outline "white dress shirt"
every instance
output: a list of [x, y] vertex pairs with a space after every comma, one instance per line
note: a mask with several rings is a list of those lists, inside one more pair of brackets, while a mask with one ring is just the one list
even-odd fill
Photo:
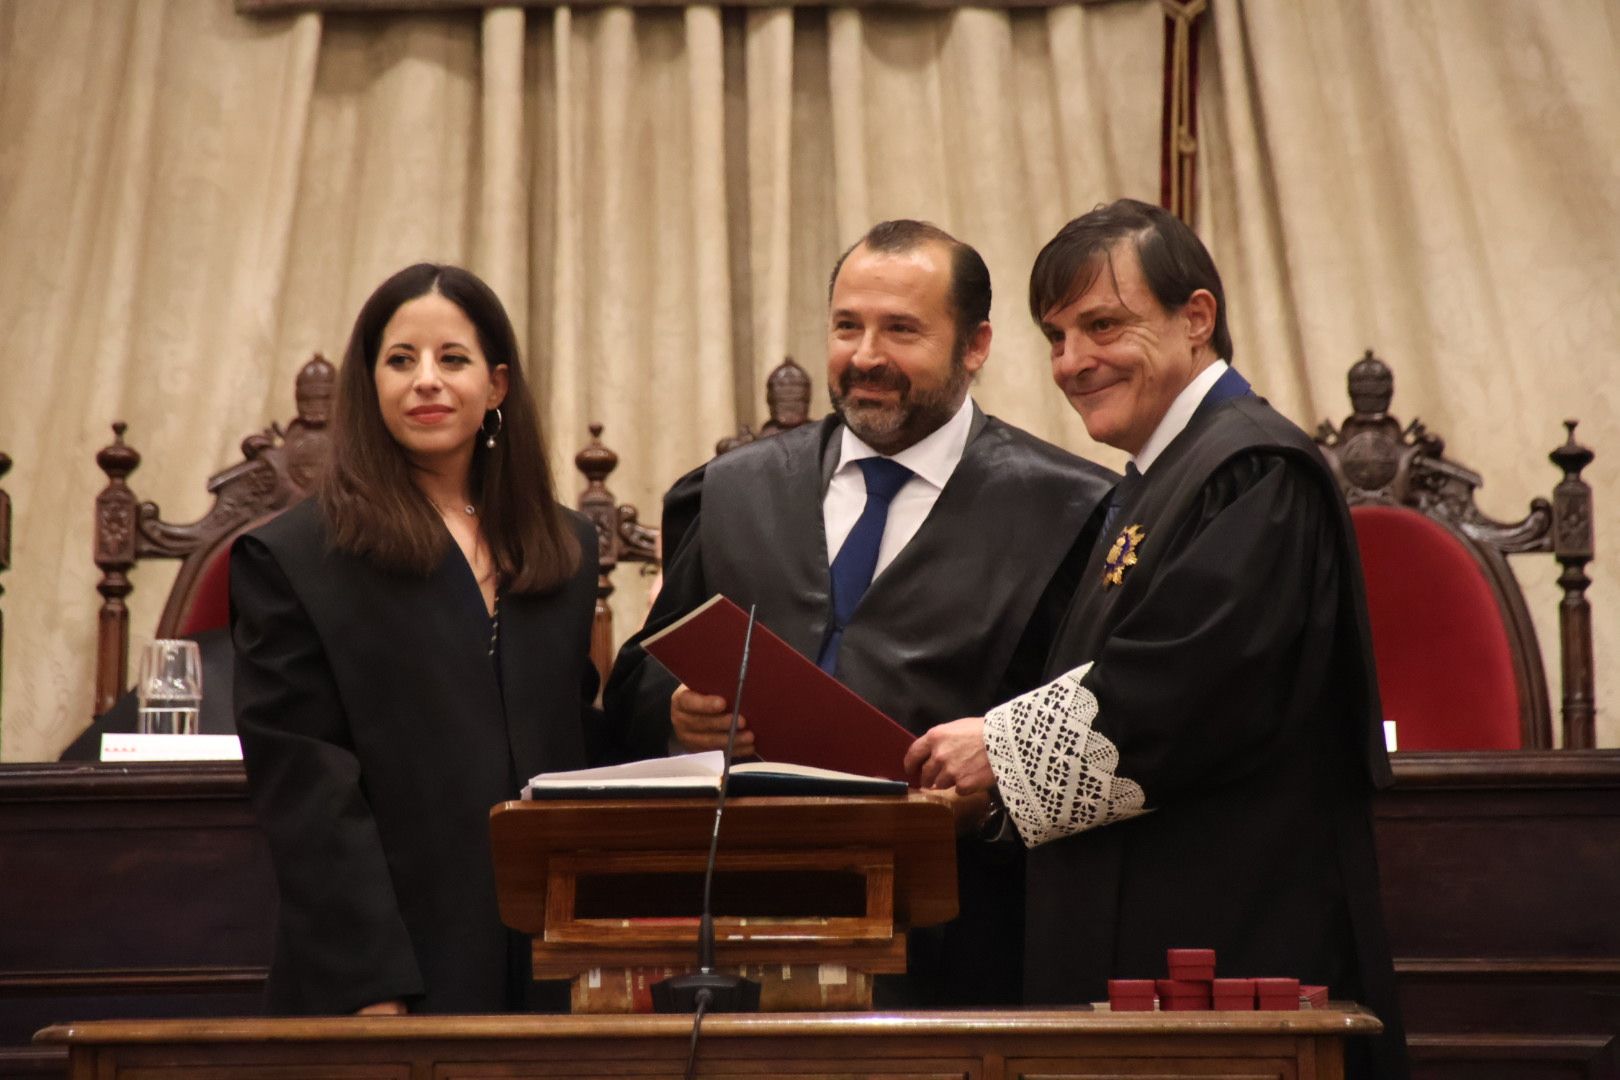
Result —
[[1190, 422], [1199, 405], [1215, 384], [1230, 367], [1225, 360], [1216, 359], [1210, 366], [1202, 371], [1179, 393], [1142, 449], [1132, 460], [1139, 471], [1145, 474], [1153, 463]]
[[[917, 443], [891, 456], [893, 460], [912, 470], [913, 474], [892, 500], [880, 544], [874, 581], [920, 528], [963, 455], [972, 423], [973, 403], [970, 395], [948, 422]], [[882, 456], [845, 426], [842, 430], [838, 464], [824, 499], [823, 513], [829, 563], [835, 559], [864, 508], [866, 499], [865, 476], [855, 463], [862, 458]]]

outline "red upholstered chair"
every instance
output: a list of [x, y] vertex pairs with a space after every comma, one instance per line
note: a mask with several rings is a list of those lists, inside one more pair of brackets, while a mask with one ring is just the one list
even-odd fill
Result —
[[335, 368], [318, 354], [303, 367], [296, 380], [297, 417], [284, 428], [277, 424], [247, 437], [242, 444], [243, 460], [208, 479], [207, 487], [215, 499], [207, 513], [195, 522], [180, 524], [163, 521], [156, 503], [139, 501], [126, 480], [142, 461], [138, 452], [124, 442], [125, 423], [113, 423], [115, 440], [97, 454], [97, 462], [110, 481], [97, 497], [95, 511], [95, 563], [104, 573], [97, 587], [101, 595], [94, 713], [103, 714], [127, 688], [129, 640], [127, 597], [134, 587], [128, 576], [139, 559], [164, 558], [180, 559], [180, 568], [156, 629], [157, 637], [183, 636], [226, 626], [228, 619], [228, 552], [236, 536], [304, 498], [330, 448], [327, 427], [335, 385]]
[[1546, 748], [1552, 745], [1549, 701], [1539, 644], [1521, 591], [1505, 556], [1516, 553], [1549, 552], [1562, 564], [1565, 596], [1560, 611], [1565, 748], [1590, 748], [1594, 743], [1592, 645], [1585, 565], [1592, 557], [1592, 496], [1580, 473], [1593, 455], [1573, 441], [1574, 421], [1567, 421], [1567, 441], [1549, 456], [1564, 474], [1551, 499], [1535, 498], [1525, 519], [1509, 524], [1488, 519], [1473, 502], [1481, 476], [1445, 457], [1443, 440], [1416, 421], [1404, 427], [1387, 412], [1394, 392], [1391, 370], [1369, 352], [1349, 370], [1349, 387], [1354, 413], [1337, 429], [1324, 420], [1316, 436], [1350, 506], [1364, 568], [1381, 695], [1386, 719], [1395, 721], [1400, 750]]

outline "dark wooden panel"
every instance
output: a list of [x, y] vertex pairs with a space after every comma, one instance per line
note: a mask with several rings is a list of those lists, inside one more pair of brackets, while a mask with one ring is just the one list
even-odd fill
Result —
[[1413, 1080], [1611, 1080], [1620, 1075], [1620, 1039], [1595, 1036], [1421, 1036], [1409, 1038]]
[[1609, 961], [1565, 962], [1532, 959], [1527, 961], [1428, 962], [1401, 960], [1397, 968], [1404, 1012], [1410, 1029], [1420, 1032], [1482, 1033], [1487, 1031], [1620, 1033], [1620, 966]]
[[1620, 910], [1620, 875], [1614, 856], [1620, 849], [1620, 791], [1487, 792], [1451, 791], [1404, 796], [1397, 790], [1385, 804], [1378, 822], [1379, 853], [1393, 951], [1401, 957], [1468, 957], [1477, 956], [1574, 958], [1611, 957], [1620, 962], [1615, 913]]
[[[216, 983], [205, 980], [183, 983], [152, 980], [139, 989], [115, 983], [89, 984], [77, 987], [48, 982], [20, 989], [8, 987], [0, 999], [6, 1042], [25, 1045], [36, 1031], [57, 1023], [96, 1019], [145, 1018], [159, 1019], [207, 1016], [254, 1016], [262, 1013], [263, 975], [261, 970], [243, 983], [225, 977]], [[173, 973], [153, 972], [159, 976]]]
[[1620, 804], [1620, 751], [1395, 754], [1396, 783], [1374, 805], [1384, 903], [1417, 1080], [1620, 1076], [1614, 1057], [1620, 1025]]
[[0, 1046], [0, 1080], [41, 1080], [46, 1077], [58, 1080], [66, 1075], [67, 1065], [67, 1053], [63, 1047], [10, 1047]]
[[1392, 949], [1397, 957], [1537, 957], [1567, 959], [1620, 958], [1620, 860], [1620, 755], [1615, 751], [1502, 751], [1469, 755], [1395, 755], [1396, 785], [1377, 800], [1379, 860]]
[[1464, 963], [1452, 973], [1465, 977], [1468, 963], [1520, 960], [1554, 965], [1580, 962], [1582, 975], [1600, 974], [1589, 965], [1620, 967], [1620, 858], [1620, 751], [1587, 751], [1574, 753], [1521, 751], [1465, 754], [1395, 754], [1396, 784], [1376, 799], [1375, 814], [1383, 892], [1392, 950], [1399, 962], [1448, 959]]
[[[1374, 804], [1386, 910], [1418, 1073], [1422, 1078], [1603, 1076], [1613, 1061], [1620, 1024], [1620, 767], [1620, 750], [1395, 755], [1396, 785]], [[0, 765], [0, 1075], [35, 1075], [56, 1057], [23, 1048], [34, 1030], [48, 1023], [74, 1019], [244, 1015], [257, 1011], [273, 922], [274, 885], [266, 853], [247, 805], [240, 766], [229, 764], [160, 766]]]
[[0, 765], [0, 908], [0, 1047], [26, 1044], [35, 1030], [49, 1023], [94, 1017], [160, 1017], [253, 1015], [261, 1011], [264, 973], [271, 947], [276, 892], [266, 849], [246, 799], [240, 764], [176, 765]]

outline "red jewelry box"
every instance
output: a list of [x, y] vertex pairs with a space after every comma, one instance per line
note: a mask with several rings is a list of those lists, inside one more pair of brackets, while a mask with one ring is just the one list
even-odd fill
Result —
[[1161, 1011], [1210, 1011], [1212, 1002], [1210, 982], [1202, 980], [1182, 980], [1166, 979], [1155, 982], [1159, 998]]
[[1258, 1009], [1266, 1011], [1298, 1011], [1300, 1003], [1300, 982], [1294, 978], [1261, 978], [1255, 980], [1258, 1003]]
[[1256, 1007], [1256, 996], [1255, 979], [1220, 978], [1212, 981], [1212, 999], [1213, 1009], [1220, 1011], [1253, 1011]]
[[1167, 950], [1167, 962], [1170, 979], [1178, 981], [1211, 980], [1215, 978], [1216, 960], [1216, 950], [1204, 948], [1172, 948]]
[[1155, 1007], [1155, 986], [1153, 980], [1108, 980], [1108, 992], [1111, 1011], [1153, 1011]]
[[1308, 985], [1302, 984], [1299, 989], [1301, 997], [1314, 1008], [1325, 1008], [1328, 1003], [1328, 988], [1324, 986]]

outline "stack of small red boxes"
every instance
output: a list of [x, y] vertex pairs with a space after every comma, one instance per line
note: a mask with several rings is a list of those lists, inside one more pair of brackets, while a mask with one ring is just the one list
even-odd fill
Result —
[[1172, 948], [1167, 951], [1169, 979], [1157, 980], [1157, 988], [1161, 1009], [1165, 1011], [1209, 1011], [1212, 1007], [1212, 989], [1215, 978], [1216, 955], [1214, 949]]
[[1138, 979], [1109, 980], [1108, 987], [1111, 1011], [1153, 1011], [1156, 1007], [1162, 1011], [1252, 1011], [1257, 1010], [1298, 1011], [1302, 999], [1314, 1008], [1326, 1007], [1327, 988], [1319, 986], [1303, 986], [1294, 978], [1215, 978], [1216, 955], [1213, 949], [1173, 948], [1167, 951], [1169, 978], [1156, 980]]

